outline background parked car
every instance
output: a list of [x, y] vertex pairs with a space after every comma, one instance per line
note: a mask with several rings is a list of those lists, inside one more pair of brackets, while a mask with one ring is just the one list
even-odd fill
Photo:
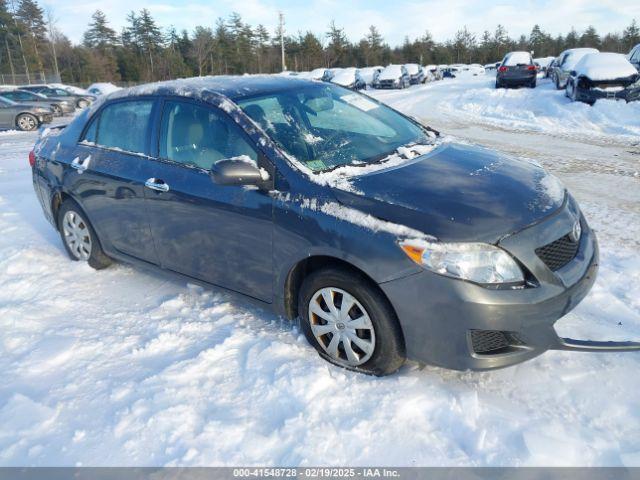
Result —
[[21, 89], [41, 94], [53, 100], [58, 101], [66, 100], [72, 102], [76, 108], [85, 108], [91, 104], [95, 100], [96, 96], [88, 94], [83, 95], [72, 93], [62, 88], [49, 86], [50, 85], [24, 85], [19, 88]]
[[420, 84], [424, 82], [425, 78], [425, 74], [422, 67], [419, 65], [414, 63], [410, 63], [404, 65], [409, 75], [410, 84]]
[[44, 96], [35, 93], [17, 89], [11, 90], [0, 90], [0, 97], [10, 100], [14, 102], [35, 107], [43, 107], [48, 108], [52, 112], [54, 116], [61, 116], [66, 113], [70, 113], [75, 110], [73, 106], [68, 103], [65, 104], [63, 109], [62, 102], [56, 102]]
[[559, 55], [553, 74], [553, 80], [557, 89], [561, 89], [565, 88], [571, 72], [583, 56], [592, 53], [598, 53], [599, 51], [593, 48], [577, 48], [566, 50]]
[[534, 58], [534, 63], [539, 66], [539, 72], [545, 74], [545, 77], [550, 64], [555, 60], [555, 57], [546, 57]]
[[437, 65], [428, 65], [424, 67], [427, 72], [430, 73], [433, 78], [433, 80], [441, 80], [442, 78], [442, 73], [440, 69]]
[[524, 86], [535, 88], [537, 76], [537, 69], [529, 52], [521, 51], [507, 53], [497, 71], [495, 87], [500, 88]]
[[640, 44], [638, 44], [632, 49], [628, 55], [628, 58], [631, 64], [640, 72]]
[[336, 71], [331, 80], [331, 82], [347, 88], [355, 90], [359, 90], [365, 88], [366, 86], [365, 82], [360, 75], [358, 68], [349, 67], [351, 68], [344, 68]]
[[557, 57], [553, 58], [549, 64], [544, 72], [544, 78], [551, 78], [553, 82], [554, 81], [555, 81], [554, 77], [554, 73], [557, 63]]
[[359, 69], [359, 72], [361, 77], [367, 86], [372, 86], [376, 82], [379, 75], [383, 68], [382, 66], [375, 66], [373, 67], [366, 67]]
[[20, 104], [4, 98], [0, 98], [0, 128], [5, 129], [12, 129], [17, 128], [24, 131], [33, 131], [43, 124], [52, 122], [53, 114], [50, 109], [45, 107]]
[[474, 76], [485, 75], [486, 73], [485, 69], [482, 65], [478, 64], [471, 64], [469, 67], [469, 72]]
[[401, 65], [391, 64], [384, 68], [378, 77], [378, 82], [373, 86], [376, 88], [399, 88], [401, 89], [410, 86], [410, 77], [405, 66]]
[[637, 100], [640, 86], [632, 87], [640, 78], [640, 74], [624, 55], [615, 53], [592, 53], [583, 56], [570, 73], [565, 92], [568, 97], [575, 101], [581, 101], [592, 105], [599, 99], [608, 99]]
[[106, 95], [114, 91], [120, 90], [120, 88], [115, 85], [111, 83], [94, 83], [87, 88], [87, 93], [97, 96]]

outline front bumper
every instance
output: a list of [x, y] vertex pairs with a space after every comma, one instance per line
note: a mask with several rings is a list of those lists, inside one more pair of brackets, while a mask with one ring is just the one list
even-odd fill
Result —
[[[583, 231], [575, 258], [557, 271], [552, 271], [533, 253], [536, 248], [558, 238], [558, 232], [564, 233], [578, 215], [566, 205], [542, 222], [503, 239], [499, 244], [515, 256], [538, 280], [539, 286], [517, 289], [490, 289], [468, 282], [441, 276], [425, 270], [410, 276], [384, 283], [380, 285], [394, 307], [404, 334], [407, 357], [414, 360], [457, 370], [485, 370], [505, 367], [519, 363], [539, 355], [550, 349], [591, 351], [640, 349], [640, 344], [628, 343], [586, 342], [559, 338], [553, 326], [555, 322], [575, 307], [589, 292], [597, 275], [599, 256], [597, 241], [594, 233], [582, 218]], [[503, 348], [482, 350], [482, 342], [493, 341], [496, 337], [508, 340]]]
[[47, 123], [51, 123], [53, 120], [53, 113], [46, 113], [44, 114], [37, 114], [37, 118], [38, 118], [40, 124]]
[[578, 87], [576, 91], [576, 100], [591, 104], [592, 104], [601, 99], [605, 99], [622, 100], [628, 102], [640, 100], [640, 87], [636, 88], [627, 88], [616, 91], [610, 91], [594, 88], [587, 89]]

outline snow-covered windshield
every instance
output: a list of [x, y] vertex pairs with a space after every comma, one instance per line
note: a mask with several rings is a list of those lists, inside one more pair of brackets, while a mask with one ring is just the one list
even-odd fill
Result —
[[415, 64], [406, 64], [405, 67], [410, 75], [414, 75], [418, 74], [419, 70], [419, 65]]
[[331, 80], [334, 83], [345, 86], [349, 86], [355, 82], [356, 78], [356, 74], [357, 68], [344, 68], [344, 69], [337, 71]]
[[382, 160], [404, 145], [431, 143], [431, 139], [422, 128], [391, 109], [372, 100], [368, 97], [331, 84], [317, 84], [261, 96], [239, 99], [237, 103], [243, 111], [257, 123], [284, 151], [315, 172], [327, 170], [346, 165], [364, 165]]
[[627, 59], [625, 55], [613, 53], [591, 53], [582, 57], [575, 67], [576, 74], [585, 76], [594, 81], [613, 80], [639, 74], [636, 69]]
[[563, 62], [562, 65], [563, 70], [568, 71], [573, 70], [577, 64], [585, 55], [593, 53], [598, 53], [598, 50], [594, 49], [576, 49], [576, 50], [569, 52]]
[[390, 65], [385, 67], [380, 74], [379, 78], [382, 80], [387, 79], [396, 79], [402, 76], [402, 70], [400, 65]]
[[512, 52], [505, 57], [503, 64], [505, 66], [531, 65], [532, 61], [531, 55], [527, 52]]

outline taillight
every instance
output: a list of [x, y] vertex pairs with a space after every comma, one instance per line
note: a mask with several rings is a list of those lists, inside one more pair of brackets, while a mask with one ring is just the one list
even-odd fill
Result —
[[504, 66], [500, 66], [502, 67], [499, 67], [498, 71], [500, 72], [504, 72], [508, 70], [508, 67]]
[[531, 65], [527, 67], [527, 70], [531, 71], [536, 70], [536, 66], [532, 65]]
[[29, 157], [28, 155], [29, 161], [29, 163], [32, 169], [35, 166], [36, 158], [34, 151], [33, 150], [29, 152]]

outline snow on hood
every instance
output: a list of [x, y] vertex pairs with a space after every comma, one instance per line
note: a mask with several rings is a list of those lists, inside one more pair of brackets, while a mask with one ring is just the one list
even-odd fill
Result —
[[402, 75], [401, 65], [390, 65], [383, 69], [379, 76], [379, 80], [394, 80], [400, 78]]
[[419, 65], [415, 64], [406, 64], [405, 67], [410, 75], [415, 75], [419, 73]]
[[331, 80], [331, 82], [344, 86], [350, 86], [355, 82], [357, 69], [355, 68], [346, 68], [341, 70], [337, 71]]
[[574, 69], [578, 76], [584, 76], [593, 81], [598, 81], [611, 80], [629, 77], [638, 73], [636, 69], [628, 60], [625, 55], [614, 53], [591, 53], [582, 57], [576, 65]]

